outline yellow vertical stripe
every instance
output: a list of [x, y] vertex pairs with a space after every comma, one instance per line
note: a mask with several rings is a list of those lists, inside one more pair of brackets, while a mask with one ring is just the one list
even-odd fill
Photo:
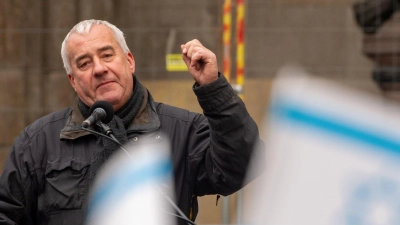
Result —
[[[236, 55], [236, 69], [237, 73], [236, 78], [236, 85], [238, 85], [240, 90], [243, 90], [244, 80], [244, 63], [245, 58], [244, 45], [244, 28], [245, 24], [244, 20], [245, 12], [244, 0], [236, 0], [237, 2], [237, 11], [236, 28], [237, 32], [236, 33], [237, 46]], [[244, 98], [243, 93], [239, 93], [239, 95], [243, 100]]]
[[228, 81], [230, 81], [231, 71], [230, 72], [231, 62], [231, 56], [230, 52], [231, 46], [230, 47], [231, 41], [231, 35], [232, 23], [231, 6], [232, 8], [231, 0], [225, 0], [223, 8], [224, 12], [223, 13], [223, 52], [223, 73]]

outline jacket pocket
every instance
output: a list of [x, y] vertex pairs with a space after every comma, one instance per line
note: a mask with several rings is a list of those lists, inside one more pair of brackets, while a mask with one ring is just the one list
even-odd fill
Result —
[[87, 179], [89, 163], [80, 160], [68, 158], [59, 158], [55, 159], [48, 160], [45, 174], [46, 180], [44, 194], [49, 211], [52, 211], [62, 209], [77, 209], [82, 207], [83, 199], [86, 195], [87, 191]]

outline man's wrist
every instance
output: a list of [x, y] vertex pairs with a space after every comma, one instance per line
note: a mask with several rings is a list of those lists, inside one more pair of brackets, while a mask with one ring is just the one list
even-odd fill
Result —
[[231, 86], [222, 73], [218, 73], [218, 79], [211, 83], [206, 85], [201, 86], [194, 84], [193, 90], [196, 95], [200, 105], [205, 111], [212, 110], [223, 104], [232, 98], [235, 94], [235, 93]]

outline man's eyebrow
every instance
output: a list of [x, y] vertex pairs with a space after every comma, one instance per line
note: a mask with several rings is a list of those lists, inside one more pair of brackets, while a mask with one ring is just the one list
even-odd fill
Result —
[[111, 45], [107, 45], [97, 50], [97, 52], [102, 52], [107, 50], [111, 50], [114, 51], [114, 49]]
[[[107, 50], [111, 50], [114, 51], [114, 49], [111, 45], [107, 45], [103, 47], [98, 49], [97, 52], [102, 52]], [[85, 54], [83, 55], [82, 55], [78, 57], [75, 59], [75, 63], [78, 64], [80, 60], [84, 59], [85, 58], [89, 57], [89, 54]]]

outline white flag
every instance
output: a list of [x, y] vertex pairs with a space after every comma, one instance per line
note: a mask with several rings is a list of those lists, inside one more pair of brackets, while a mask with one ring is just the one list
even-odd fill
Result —
[[173, 200], [172, 169], [169, 152], [169, 145], [164, 142], [154, 143], [156, 144], [136, 145], [127, 148], [128, 152], [120, 151], [106, 163], [98, 174], [90, 196], [87, 225], [120, 225], [143, 224], [155, 225], [164, 224], [169, 225], [176, 224], [175, 216], [170, 215], [175, 213], [173, 208], [166, 198]]
[[270, 118], [267, 122], [267, 131], [265, 139], [267, 146], [267, 160], [266, 171], [250, 192], [251, 199], [246, 207], [245, 218], [248, 224], [282, 225], [323, 225], [400, 224], [400, 109], [398, 105], [374, 96], [318, 78], [310, 76], [298, 70], [286, 70], [278, 76], [273, 89], [272, 103], [269, 108]]

